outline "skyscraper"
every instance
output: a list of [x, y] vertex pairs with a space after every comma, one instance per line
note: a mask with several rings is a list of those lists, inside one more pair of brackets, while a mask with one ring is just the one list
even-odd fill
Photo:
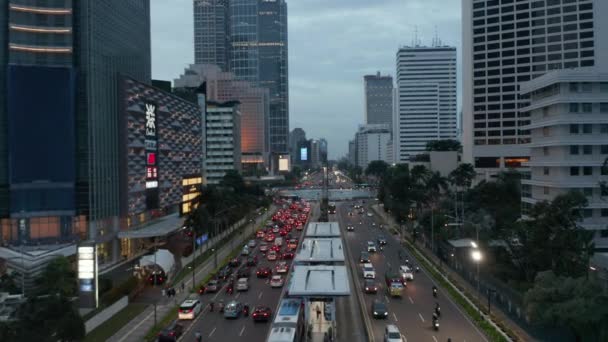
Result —
[[224, 71], [228, 71], [230, 49], [229, 51], [228, 8], [228, 0], [194, 0], [193, 4], [194, 20], [196, 24], [194, 28], [195, 64], [211, 64], [219, 66]]
[[119, 201], [120, 152], [119, 139], [120, 96], [118, 90], [122, 75], [149, 84], [151, 71], [150, 48], [150, 16], [149, 1], [142, 0], [112, 1], [108, 0], [84, 1], [61, 0], [57, 1], [5, 1], [0, 15], [0, 134], [0, 197], [1, 237], [5, 243], [28, 245], [56, 245], [87, 239], [109, 244], [103, 246], [104, 251], [117, 260], [119, 247], [112, 252], [107, 248], [118, 247], [118, 240], [112, 240], [121, 227]]
[[289, 151], [291, 156], [292, 164], [297, 164], [298, 159], [299, 147], [303, 141], [306, 141], [306, 135], [305, 131], [301, 128], [295, 128], [290, 132], [289, 139]]
[[455, 139], [457, 135], [456, 62], [456, 47], [423, 47], [401, 47], [397, 53], [396, 107], [395, 127], [393, 127], [393, 146], [396, 163], [408, 162], [410, 157], [424, 151], [428, 141], [448, 139]]
[[392, 127], [393, 103], [393, 79], [390, 75], [383, 76], [378, 71], [376, 75], [364, 75], [365, 109], [365, 124], [386, 124]]
[[464, 0], [462, 8], [463, 14], [463, 134], [464, 160], [473, 163], [478, 168], [497, 170], [504, 167], [517, 167], [529, 159], [530, 130], [522, 127], [530, 123], [529, 113], [519, 109], [530, 105], [528, 94], [518, 94], [519, 84], [536, 78], [551, 70], [593, 66], [608, 59], [607, 23], [602, 20], [608, 13], [608, 2], [603, 0], [539, 1], [526, 0], [514, 2], [475, 0]]
[[391, 161], [388, 157], [388, 149], [391, 138], [391, 134], [387, 124], [376, 124], [374, 125], [364, 125], [360, 126], [358, 131], [355, 135], [356, 165], [365, 170], [371, 161], [383, 161], [390, 163]]
[[[269, 132], [270, 152], [283, 153], [288, 152], [289, 119], [288, 108], [287, 19], [287, 3], [283, 0], [270, 1], [260, 0], [206, 1], [216, 10], [197, 10], [197, 3], [204, 9], [203, 2], [196, 0], [195, 5], [194, 28], [196, 45], [196, 35], [202, 38], [202, 43], [195, 47], [195, 60], [202, 60], [210, 56], [219, 56], [223, 45], [217, 42], [221, 41], [218, 37], [224, 35], [228, 37], [228, 49], [226, 53], [228, 61], [227, 69], [235, 74], [238, 79], [250, 81], [262, 87], [268, 88], [270, 93]], [[203, 33], [211, 23], [216, 23], [213, 33]], [[226, 25], [216, 24], [221, 21], [223, 11], [227, 11]], [[226, 34], [220, 28], [225, 26]]]

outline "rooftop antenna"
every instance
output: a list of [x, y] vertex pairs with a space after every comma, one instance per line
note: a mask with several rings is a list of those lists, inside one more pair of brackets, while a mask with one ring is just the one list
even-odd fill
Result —
[[413, 47], [418, 47], [419, 43], [418, 36], [418, 29], [417, 25], [415, 25], [414, 40], [413, 45], [412, 43]]

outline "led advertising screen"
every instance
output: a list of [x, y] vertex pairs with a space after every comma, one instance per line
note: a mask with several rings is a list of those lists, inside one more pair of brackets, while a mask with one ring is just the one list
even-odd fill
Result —
[[307, 161], [308, 159], [308, 149], [305, 147], [304, 147], [300, 149], [300, 160], [303, 161]]
[[280, 157], [279, 160], [279, 171], [289, 171], [290, 167], [289, 166], [289, 157]]

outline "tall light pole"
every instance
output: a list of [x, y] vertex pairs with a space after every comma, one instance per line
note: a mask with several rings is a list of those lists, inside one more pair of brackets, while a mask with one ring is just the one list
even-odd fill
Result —
[[[472, 258], [476, 264], [477, 270], [477, 284], [478, 298], [480, 304], [481, 302], [480, 284], [479, 271], [479, 265], [482, 259], [482, 255], [481, 251], [477, 248], [477, 244], [473, 244], [473, 249], [471, 254]], [[481, 305], [478, 306], [478, 307], [480, 315], [481, 315]]]

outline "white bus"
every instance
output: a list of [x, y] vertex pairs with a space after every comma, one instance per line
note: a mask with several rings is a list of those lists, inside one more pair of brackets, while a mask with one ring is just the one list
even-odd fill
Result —
[[287, 298], [282, 300], [270, 330], [267, 342], [299, 342], [304, 341], [305, 325], [302, 309], [302, 300], [300, 299]]

